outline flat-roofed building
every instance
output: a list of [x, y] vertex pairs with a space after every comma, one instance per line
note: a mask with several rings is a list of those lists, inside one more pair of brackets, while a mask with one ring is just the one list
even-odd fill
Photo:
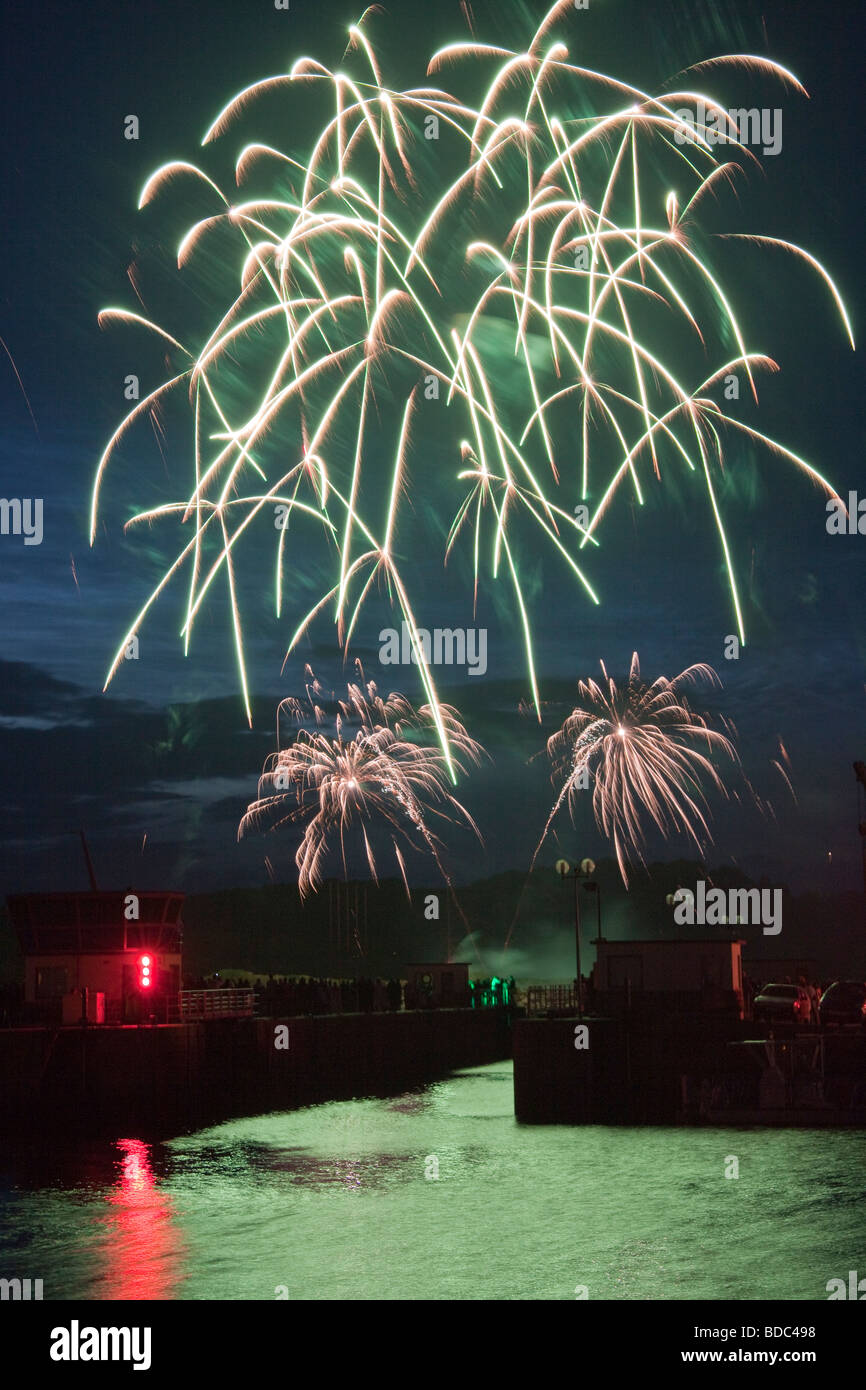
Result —
[[469, 1006], [469, 964], [460, 962], [435, 962], [431, 963], [410, 963], [406, 968], [406, 1008], [430, 1007], [439, 1008], [461, 1008]]
[[[25, 979], [25, 1010], [35, 1020], [76, 1022], [84, 1015], [91, 1022], [136, 1022], [154, 1016], [163, 1021], [176, 1015], [181, 979], [183, 893], [134, 890], [116, 892], [35, 893], [9, 896], [6, 905], [24, 957]], [[104, 996], [104, 1013], [101, 1019], [91, 1000]], [[81, 1008], [73, 1001], [78, 994]]]
[[638, 999], [668, 1004], [672, 1007], [743, 1011], [743, 989], [742, 940], [710, 934], [688, 939], [598, 940], [594, 942], [597, 954], [592, 979], [596, 1002], [603, 1008], [612, 1008]]

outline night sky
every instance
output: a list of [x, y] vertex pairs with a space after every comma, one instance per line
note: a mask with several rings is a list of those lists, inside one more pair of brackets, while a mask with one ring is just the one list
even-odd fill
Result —
[[[348, 677], [328, 615], [280, 672], [289, 635], [326, 580], [319, 555], [293, 567], [283, 619], [273, 617], [271, 563], [251, 546], [240, 567], [255, 728], [246, 727], [223, 593], [205, 605], [188, 658], [178, 636], [185, 588], [172, 589], [141, 630], [139, 661], [126, 663], [105, 695], [104, 677], [124, 631], [174, 551], [160, 528], [121, 533], [127, 517], [175, 493], [167, 480], [186, 476], [180, 431], [161, 440], [141, 425], [109, 478], [96, 546], [88, 548], [89, 497], [98, 457], [125, 410], [123, 377], [136, 372], [147, 390], [160, 381], [161, 353], [133, 327], [97, 328], [97, 311], [109, 304], [139, 308], [126, 269], [135, 257], [158, 319], [176, 330], [197, 320], [197, 286], [180, 290], [172, 259], [180, 231], [204, 205], [179, 193], [140, 213], [135, 208], [145, 178], [168, 158], [199, 159], [222, 175], [243, 137], [235, 132], [203, 156], [200, 137], [231, 94], [309, 52], [336, 66], [357, 12], [344, 0], [293, 0], [287, 13], [268, 3], [45, 3], [7, 9], [3, 21], [4, 249], [0, 331], [21, 377], [37, 426], [7, 357], [0, 358], [0, 496], [44, 498], [43, 544], [0, 536], [0, 760], [0, 893], [86, 886], [76, 832], [87, 830], [102, 887], [132, 882], [195, 891], [266, 882], [266, 853], [279, 880], [292, 881], [295, 839], [236, 841], [237, 826], [272, 742], [276, 701], [300, 690], [304, 661], [332, 688]], [[740, 446], [722, 486], [750, 641], [737, 661], [724, 660], [725, 635], [735, 631], [715, 533], [705, 505], [672, 475], [650, 489], [641, 515], [624, 494], [591, 569], [603, 603], [593, 607], [546, 550], [521, 556], [545, 711], [544, 727], [518, 710], [530, 693], [513, 606], [504, 587], [483, 579], [475, 617], [467, 549], [443, 570], [447, 507], [419, 545], [416, 524], [405, 535], [423, 626], [488, 628], [487, 674], [440, 685], [491, 757], [458, 791], [484, 832], [485, 848], [463, 835], [449, 849], [458, 880], [528, 865], [551, 798], [544, 758], [529, 762], [567, 711], [579, 677], [625, 673], [634, 649], [648, 677], [709, 661], [725, 685], [699, 703], [735, 722], [744, 769], [777, 818], [717, 799], [708, 859], [799, 888], [850, 890], [862, 883], [853, 760], [866, 757], [865, 535], [828, 536], [824, 496], [783, 459]], [[710, 213], [712, 228], [773, 234], [805, 247], [828, 268], [846, 300], [859, 350], [853, 354], [823, 283], [790, 257], [741, 248], [720, 257], [751, 347], [776, 358], [779, 374], [760, 378], [760, 410], [743, 416], [811, 461], [842, 493], [863, 488], [862, 55], [855, 4], [591, 0], [572, 50], [581, 60], [653, 90], [684, 65], [719, 52], [764, 52], [795, 72], [810, 93], [809, 101], [766, 81], [762, 103], [784, 108], [784, 145]], [[395, 85], [423, 85], [425, 55], [467, 32], [457, 0], [395, 4], [380, 29], [384, 64]], [[372, 679], [421, 700], [417, 670], [378, 666], [377, 632], [401, 619], [375, 592], [350, 650]], [[497, 43], [542, 5], [474, 4], [476, 29]], [[608, 853], [586, 808], [577, 831], [562, 821], [559, 842], [569, 855]], [[790, 758], [796, 804], [772, 765], [781, 738]], [[417, 467], [437, 468], [441, 444], [433, 436], [419, 448]], [[682, 858], [686, 843], [649, 841], [652, 856]], [[747, 106], [749, 93], [717, 81], [719, 93]], [[272, 107], [262, 108], [260, 138], [281, 118]], [[124, 117], [139, 117], [139, 141], [124, 140]], [[427, 883], [431, 868], [418, 859], [412, 874]]]

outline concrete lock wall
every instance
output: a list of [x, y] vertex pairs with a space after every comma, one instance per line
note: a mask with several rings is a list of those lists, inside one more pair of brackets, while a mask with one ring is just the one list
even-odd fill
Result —
[[124, 1122], [165, 1124], [213, 1122], [225, 1117], [366, 1094], [380, 1094], [423, 1082], [454, 1069], [505, 1059], [511, 1055], [511, 1023], [505, 1010], [493, 1009], [320, 1016], [279, 1019], [223, 1019], [158, 1027], [37, 1028], [0, 1031], [0, 1115], [9, 1120], [55, 1121], [61, 1115], [80, 1128], [94, 1131]]
[[[579, 1025], [576, 1019], [519, 1019], [514, 1026], [515, 1113], [518, 1120], [530, 1123], [674, 1123], [680, 1110], [683, 1074], [713, 1072], [732, 1065], [726, 1044], [744, 1036], [748, 1026], [730, 1017], [661, 1015], [635, 1010], [629, 1018], [593, 1019], [586, 1022], [587, 1034], [581, 1038], [574, 1032]], [[576, 1040], [587, 1044], [575, 1047]]]

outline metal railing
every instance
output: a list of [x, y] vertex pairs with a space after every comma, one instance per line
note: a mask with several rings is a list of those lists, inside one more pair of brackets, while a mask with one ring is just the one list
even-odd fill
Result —
[[197, 1021], [220, 1017], [235, 1017], [252, 1016], [255, 1009], [255, 991], [251, 989], [208, 989], [179, 991], [181, 1021]]
[[528, 986], [526, 994], [526, 1008], [527, 1014], [555, 1012], [575, 1012], [578, 1006], [577, 993], [572, 985], [554, 985], [552, 986]]

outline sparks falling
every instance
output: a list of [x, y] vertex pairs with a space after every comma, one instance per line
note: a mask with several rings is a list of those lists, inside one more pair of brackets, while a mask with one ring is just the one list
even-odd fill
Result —
[[[176, 160], [157, 169], [144, 185], [139, 206], [191, 192], [210, 209], [193, 222], [178, 247], [179, 270], [216, 262], [225, 286], [214, 295], [209, 329], [193, 344], [137, 312], [108, 307], [99, 322], [122, 322], [157, 334], [172, 364], [167, 376], [120, 423], [98, 463], [91, 505], [92, 542], [108, 467], [136, 424], [159, 421], [176, 395], [189, 396], [191, 419], [189, 483], [179, 496], [136, 514], [126, 525], [175, 525], [178, 551], [118, 646], [106, 685], [152, 606], [172, 582], [186, 579], [185, 651], [212, 585], [226, 585], [240, 686], [251, 719], [237, 568], [244, 543], [267, 536], [274, 553], [274, 613], [288, 617], [289, 653], [319, 615], [329, 613], [345, 650], [366, 604], [383, 593], [408, 625], [430, 715], [452, 784], [458, 772], [449, 721], [417, 634], [418, 575], [403, 557], [426, 541], [408, 533], [414, 517], [435, 538], [451, 523], [443, 558], [465, 544], [473, 567], [475, 596], [484, 575], [509, 587], [536, 713], [540, 717], [531, 603], [520, 572], [544, 547], [591, 604], [601, 601], [590, 575], [594, 547], [617, 543], [615, 498], [626, 492], [641, 507], [647, 487], [684, 471], [690, 505], [704, 506], [727, 581], [733, 623], [742, 643], [747, 635], [720, 484], [724, 469], [738, 468], [737, 439], [771, 451], [833, 497], [832, 484], [804, 458], [727, 411], [725, 384], [735, 377], [757, 402], [757, 377], [777, 364], [750, 343], [716, 269], [700, 214], [758, 163], [725, 110], [701, 85], [741, 75], [805, 94], [796, 76], [767, 58], [731, 54], [697, 64], [658, 96], [570, 61], [573, 5], [558, 0], [524, 46], [511, 51], [470, 39], [435, 53], [427, 78], [456, 88], [387, 86], [373, 40], [383, 12], [372, 5], [352, 28], [339, 71], [310, 57], [237, 93], [216, 116], [202, 143], [230, 137], [265, 95], [296, 103], [301, 123], [312, 100], [324, 95], [332, 114], [311, 136], [303, 160], [259, 140], [238, 149], [235, 190], [224, 191], [199, 164]], [[733, 232], [743, 255], [781, 256], [817, 277], [854, 345], [848, 316], [835, 282], [811, 254], [779, 238]], [[317, 574], [328, 573], [311, 606], [294, 573]], [[454, 466], [433, 468], [421, 445], [435, 437]], [[488, 85], [479, 103], [458, 94], [478, 88], [479, 74]], [[308, 545], [322, 558], [311, 570]], [[703, 114], [685, 123], [683, 107]]]
[[724, 796], [726, 789], [717, 767], [718, 758], [738, 766], [737, 752], [727, 735], [711, 727], [707, 716], [692, 711], [682, 687], [703, 682], [720, 685], [716, 672], [706, 664], [693, 665], [674, 678], [659, 677], [650, 684], [641, 678], [638, 655], [634, 652], [627, 682], [618, 685], [601, 665], [603, 681], [579, 681], [577, 705], [547, 745], [554, 783], [560, 787], [536, 852], [536, 856], [560, 810], [566, 805], [573, 819], [580, 795], [592, 783], [592, 805], [597, 826], [612, 844], [624, 883], [628, 885], [628, 865], [635, 860], [644, 863], [645, 828], [651, 821], [665, 836], [683, 832], [701, 852], [710, 836], [705, 785]]
[[[473, 818], [448, 790], [449, 772], [437, 737], [437, 725], [429, 705], [416, 710], [400, 693], [381, 698], [374, 682], [348, 684], [346, 699], [333, 700], [307, 667], [306, 697], [283, 700], [277, 714], [277, 744], [287, 723], [292, 731], [289, 742], [268, 757], [260, 782], [258, 799], [250, 805], [239, 827], [239, 838], [253, 829], [275, 830], [288, 825], [303, 825], [304, 832], [296, 857], [302, 899], [318, 887], [328, 855], [338, 854], [345, 874], [347, 841], [362, 843], [371, 875], [378, 882], [378, 868], [371, 840], [374, 827], [384, 830], [409, 896], [404, 851], [430, 854], [452, 893], [453, 887], [443, 859], [443, 843], [436, 831], [448, 823], [468, 827], [481, 839]], [[457, 769], [463, 773], [469, 763], [478, 763], [484, 750], [467, 733], [456, 710], [444, 704], [439, 708]], [[321, 726], [333, 724], [333, 735]]]

